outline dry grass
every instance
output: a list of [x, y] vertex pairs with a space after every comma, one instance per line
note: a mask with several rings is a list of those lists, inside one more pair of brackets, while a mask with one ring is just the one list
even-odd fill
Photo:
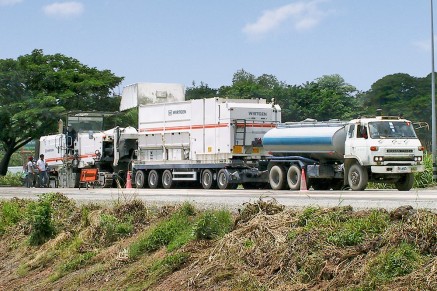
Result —
[[[172, 219], [184, 206], [150, 207], [139, 201], [131, 201], [111, 207], [95, 205], [78, 206], [60, 196], [55, 196], [53, 202], [57, 231], [57, 235], [40, 246], [30, 246], [27, 241], [29, 230], [25, 219], [12, 226], [8, 226], [0, 237], [0, 290], [33, 290], [58, 289], [75, 290], [142, 289], [159, 290], [389, 290], [434, 290], [437, 285], [437, 214], [408, 207], [402, 207], [389, 213], [384, 210], [355, 211], [350, 207], [321, 208], [310, 207], [303, 210], [287, 209], [272, 198], [262, 198], [252, 203], [246, 203], [234, 218], [233, 230], [221, 237], [211, 240], [197, 240], [184, 230], [175, 248], [163, 243], [158, 249], [138, 254], [134, 259], [130, 258], [128, 249], [146, 237], [158, 226]], [[107, 227], [108, 221], [131, 224], [130, 233], [112, 232], [109, 240], [105, 231], [117, 229]], [[186, 225], [191, 228], [202, 215], [202, 211], [190, 209]], [[21, 209], [25, 202], [19, 201]]]

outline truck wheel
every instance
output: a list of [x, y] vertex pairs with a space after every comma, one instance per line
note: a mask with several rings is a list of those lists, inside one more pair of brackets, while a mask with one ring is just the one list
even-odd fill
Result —
[[145, 176], [145, 172], [141, 170], [137, 170], [135, 176], [135, 184], [137, 188], [144, 188], [145, 184], [145, 180], [146, 180]]
[[361, 191], [365, 189], [367, 185], [368, 181], [368, 174], [366, 170], [358, 164], [354, 163], [350, 168], [348, 174], [348, 181], [349, 185], [353, 191]]
[[216, 188], [216, 181], [214, 181], [213, 173], [211, 170], [207, 169], [202, 172], [202, 178], [201, 182], [203, 189], [211, 189]]
[[286, 176], [285, 171], [283, 167], [276, 165], [270, 169], [269, 174], [269, 181], [270, 185], [273, 190], [283, 190], [285, 185], [285, 179], [286, 181], [285, 174]]
[[159, 174], [156, 170], [152, 170], [149, 172], [148, 179], [148, 184], [151, 189], [157, 189], [160, 185], [160, 179]]
[[400, 191], [408, 191], [413, 187], [414, 183], [414, 175], [413, 173], [409, 173], [404, 175], [396, 182], [395, 183], [396, 188]]
[[224, 169], [222, 169], [218, 172], [217, 177], [217, 184], [219, 189], [228, 189], [230, 188], [230, 184], [228, 178]]
[[301, 178], [301, 170], [298, 166], [294, 165], [291, 165], [287, 172], [287, 181], [288, 185], [291, 190], [300, 190]]
[[172, 172], [169, 170], [165, 170], [162, 175], [162, 185], [164, 189], [170, 189], [173, 185], [173, 181]]

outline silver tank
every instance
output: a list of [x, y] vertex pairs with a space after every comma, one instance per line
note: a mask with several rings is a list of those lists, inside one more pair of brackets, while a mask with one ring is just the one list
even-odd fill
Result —
[[270, 152], [275, 156], [302, 156], [319, 160], [343, 160], [345, 149], [346, 129], [345, 127], [347, 123], [343, 122], [306, 122], [283, 124], [267, 132], [263, 138], [263, 145], [266, 151]]

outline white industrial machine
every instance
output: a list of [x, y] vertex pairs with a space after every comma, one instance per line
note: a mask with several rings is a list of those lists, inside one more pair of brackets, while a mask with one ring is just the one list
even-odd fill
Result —
[[135, 182], [138, 188], [146, 186], [153, 188], [161, 187], [168, 188], [174, 187], [176, 183], [185, 184], [190, 181], [201, 184], [203, 188], [209, 189], [217, 186], [222, 189], [235, 187], [241, 184], [247, 187], [252, 187], [260, 182], [268, 182], [268, 173], [258, 171], [258, 161], [265, 158], [267, 154], [262, 146], [262, 138], [268, 130], [275, 127], [281, 120], [281, 109], [277, 104], [267, 103], [265, 99], [238, 99], [208, 98], [188, 101], [139, 105], [139, 129], [137, 158], [133, 163], [133, 170], [135, 174]]
[[44, 154], [46, 162], [50, 171], [50, 178], [56, 182], [55, 184], [60, 187], [80, 187], [80, 183], [92, 183], [101, 187], [113, 187], [114, 179], [118, 177], [124, 181], [126, 177], [127, 170], [136, 148], [137, 134], [137, 130], [132, 127], [121, 128], [117, 127], [106, 131], [102, 131], [103, 121], [105, 114], [99, 113], [84, 113], [86, 112], [67, 116], [67, 127], [62, 133], [41, 137], [39, 144], [39, 153]]

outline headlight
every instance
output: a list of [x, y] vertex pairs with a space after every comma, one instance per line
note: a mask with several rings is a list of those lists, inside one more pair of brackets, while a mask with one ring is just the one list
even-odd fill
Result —
[[375, 156], [374, 159], [375, 162], [383, 162], [384, 158], [385, 157], [379, 156]]
[[415, 156], [414, 160], [417, 162], [421, 162], [423, 158], [421, 157], [423, 156]]

